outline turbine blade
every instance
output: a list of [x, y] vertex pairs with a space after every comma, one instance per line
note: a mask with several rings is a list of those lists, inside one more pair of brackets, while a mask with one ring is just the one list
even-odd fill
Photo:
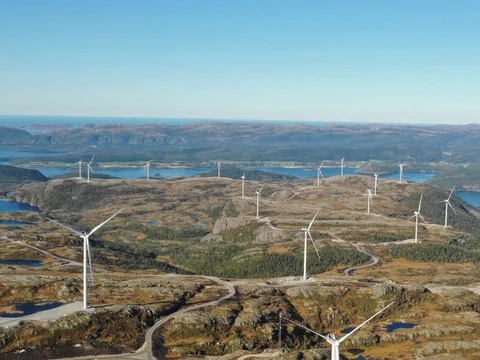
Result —
[[83, 236], [83, 234], [79, 231], [72, 228], [57, 221], [58, 220], [51, 219], [47, 217], [46, 219], [68, 230], [74, 234], [79, 236]]
[[319, 168], [321, 169], [323, 167], [325, 160], [323, 160]]
[[90, 166], [92, 163], [94, 159], [95, 155], [93, 155], [88, 165]]
[[319, 172], [322, 178], [323, 180], [324, 178], [322, 171], [321, 171], [319, 167]]
[[122, 211], [124, 210], [122, 209], [121, 209], [105, 221], [98, 225], [94, 228], [92, 229], [88, 235], [89, 236], [90, 236], [99, 229], [107, 223]]
[[449, 201], [447, 201], [448, 206], [454, 211], [455, 215], [457, 215], [457, 213], [455, 209], [453, 207]]
[[314, 331], [315, 330], [310, 329], [305, 326], [298, 323], [285, 317], [282, 317], [282, 319], [294, 324], [297, 326], [302, 328], [310, 332], [319, 336], [325, 340], [330, 344], [333, 345], [333, 341], [329, 338], [321, 334]]
[[413, 220], [411, 219], [415, 218], [416, 215], [414, 215], [408, 219], [408, 221]]
[[423, 194], [422, 192], [419, 203], [418, 212], [420, 213], [423, 196]]
[[319, 260], [320, 262], [321, 260], [320, 255], [316, 246], [311, 235], [310, 231], [307, 231], [308, 234], [314, 248], [316, 252], [317, 256]]
[[92, 285], [92, 287], [94, 283], [93, 276], [93, 271], [92, 266], [91, 255], [89, 241], [88, 236], [86, 240], [87, 244], [87, 251], [89, 264], [91, 280]]
[[425, 220], [421, 214], [419, 214], [419, 216], [425, 224], [428, 224], [426, 220]]
[[362, 327], [370, 321], [388, 308], [395, 303], [393, 302], [388, 305], [366, 320], [361, 324], [349, 333], [344, 336], [338, 340], [341, 343], [345, 340], [352, 335]]
[[89, 165], [89, 168], [92, 174], [95, 174], [92, 167]]
[[447, 200], [449, 201], [455, 189], [455, 185], [452, 189], [450, 194]]
[[320, 206], [316, 213], [314, 217], [310, 223], [307, 229], [307, 231], [309, 231], [315, 220], [320, 210]]

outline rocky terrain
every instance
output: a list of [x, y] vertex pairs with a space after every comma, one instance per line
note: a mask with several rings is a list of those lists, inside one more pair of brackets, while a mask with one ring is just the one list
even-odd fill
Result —
[[[445, 191], [423, 185], [382, 180], [370, 214], [366, 214], [365, 189], [373, 187], [373, 179], [359, 176], [324, 179], [318, 188], [311, 179], [274, 182], [246, 181], [246, 197], [241, 198], [241, 181], [232, 179], [198, 178], [175, 180], [97, 180], [90, 182], [68, 179], [23, 185], [11, 195], [14, 199], [39, 206], [40, 213], [2, 214], [34, 224], [21, 229], [1, 227], [1, 259], [35, 259], [43, 261], [43, 267], [33, 268], [0, 264], [0, 303], [7, 312], [9, 304], [28, 301], [37, 303], [78, 301], [81, 295], [82, 240], [44, 218], [55, 218], [80, 230], [89, 230], [122, 207], [122, 213], [91, 238], [94, 280], [89, 296], [94, 312], [72, 314], [49, 323], [27, 322], [0, 331], [0, 357], [12, 359], [62, 357], [74, 355], [133, 352], [141, 346], [148, 329], [158, 320], [190, 305], [218, 299], [226, 294], [225, 288], [197, 274], [225, 277], [235, 286], [236, 295], [213, 306], [178, 313], [153, 332], [153, 351], [157, 357], [180, 358], [187, 356], [222, 358], [230, 354], [240, 357], [248, 353], [270, 352], [278, 347], [279, 314], [323, 333], [334, 332], [338, 337], [342, 330], [359, 323], [393, 300], [395, 305], [345, 343], [341, 354], [353, 359], [360, 354], [369, 359], [433, 359], [446, 353], [472, 360], [480, 351], [476, 344], [480, 305], [480, 242], [475, 231], [479, 221], [472, 209], [457, 199], [451, 201], [458, 211], [450, 227], [444, 228], [435, 207]], [[287, 352], [273, 358], [297, 359], [302, 358], [321, 359], [329, 356], [326, 344], [313, 335], [290, 323], [284, 322], [282, 343]], [[298, 282], [303, 269], [303, 227], [308, 224], [320, 206], [320, 211], [311, 228], [313, 243], [308, 243], [308, 282]], [[421, 244], [410, 244], [415, 226], [409, 219], [417, 207], [421, 192], [425, 195], [422, 209], [427, 222], [419, 230]], [[260, 220], [256, 219], [256, 200], [254, 191], [261, 187]], [[410, 328], [387, 329], [393, 322], [408, 323]]]

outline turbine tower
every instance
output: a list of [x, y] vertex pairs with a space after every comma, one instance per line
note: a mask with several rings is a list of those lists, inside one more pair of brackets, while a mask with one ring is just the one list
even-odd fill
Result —
[[82, 179], [82, 161], [83, 163], [82, 159], [78, 162], [79, 166], [79, 179]]
[[403, 172], [403, 168], [406, 164], [407, 166], [407, 163], [399, 163], [398, 165], [400, 169], [399, 174], [399, 181], [401, 184], [402, 180]]
[[424, 223], [426, 223], [425, 219], [423, 217], [420, 213], [423, 196], [423, 194], [422, 192], [419, 203], [418, 210], [414, 212], [414, 215], [408, 220], [415, 218], [415, 243], [418, 243], [418, 226], [419, 218], [421, 218], [422, 219]]
[[145, 165], [146, 171], [146, 179], [149, 180], [150, 166], [150, 162], [149, 162]]
[[372, 189], [367, 189], [367, 194], [363, 194], [366, 196], [367, 196], [367, 214], [370, 214], [370, 207], [371, 209], [373, 199], [372, 194]]
[[384, 173], [385, 172], [380, 172], [382, 173], [374, 173], [375, 181], [374, 190], [374, 194], [376, 197], [377, 193], [378, 180], [378, 176]]
[[310, 222], [308, 227], [300, 229], [305, 232], [304, 245], [304, 267], [303, 280], [307, 280], [307, 250], [308, 236], [314, 245], [314, 243], [310, 232], [311, 227], [313, 224], [320, 210], [320, 208], [319, 208], [316, 213], [311, 222]]
[[92, 235], [122, 211], [124, 209], [121, 209], [105, 221], [94, 228], [88, 233], [78, 231], [55, 220], [48, 218], [47, 219], [77, 235], [83, 239], [83, 309], [87, 311], [88, 305], [88, 293], [87, 270], [87, 256], [88, 258], [88, 263], [89, 263], [91, 279], [93, 285], [93, 278], [92, 265], [90, 251], [89, 239], [91, 235]]
[[221, 167], [221, 163], [219, 162], [217, 163], [218, 169], [217, 179], [218, 178], [220, 178], [221, 172], [220, 171]]
[[344, 157], [340, 160], [341, 162], [341, 177], [343, 177], [344, 171], [344, 163], [345, 157]]
[[323, 174], [321, 170], [323, 166], [325, 160], [323, 160], [321, 164], [317, 170], [318, 171], [317, 176], [317, 187], [319, 187], [320, 183], [320, 176], [321, 176], [323, 180], [324, 178]]
[[242, 198], [244, 198], [244, 186], [245, 176], [245, 172], [242, 177], [241, 175], [242, 183]]
[[449, 196], [446, 200], [440, 202], [445, 202], [445, 223], [444, 227], [447, 227], [448, 223], [448, 207], [450, 207], [454, 212], [456, 215], [456, 212], [452, 205], [451, 206], [450, 199], [455, 189], [455, 186], [454, 186]]
[[94, 172], [91, 166], [92, 163], [94, 159], [94, 157], [93, 155], [90, 161], [87, 165], [87, 182], [90, 182], [90, 173], [91, 171], [93, 175], [94, 173]]
[[372, 316], [350, 332], [339, 339], [337, 339], [333, 333], [329, 334], [326, 336], [319, 333], [306, 327], [306, 326], [300, 324], [287, 318], [283, 317], [283, 319], [296, 325], [306, 330], [319, 336], [328, 342], [331, 346], [331, 360], [340, 360], [340, 344], [369, 322], [374, 318], [380, 314], [395, 303], [392, 302]]
[[255, 191], [256, 195], [257, 204], [256, 217], [257, 221], [259, 218], [259, 202], [260, 194], [263, 188], [263, 186], [259, 191]]

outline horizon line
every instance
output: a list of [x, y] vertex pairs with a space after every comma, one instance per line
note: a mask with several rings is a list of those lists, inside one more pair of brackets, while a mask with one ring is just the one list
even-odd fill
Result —
[[336, 124], [357, 124], [400, 125], [412, 125], [427, 126], [444, 125], [463, 126], [480, 125], [480, 122], [460, 123], [461, 124], [450, 122], [446, 123], [428, 122], [424, 123], [420, 122], [376, 121], [362, 120], [314, 120], [276, 119], [264, 119], [242, 118], [203, 117], [173, 117], [151, 116], [136, 116], [114, 115], [60, 115], [38, 114], [0, 114], [0, 118], [11, 117], [50, 118], [90, 119], [114, 120], [118, 118], [124, 120], [132, 119], [141, 120], [180, 120], [196, 122], [260, 122], [258, 123], [264, 122], [313, 123]]

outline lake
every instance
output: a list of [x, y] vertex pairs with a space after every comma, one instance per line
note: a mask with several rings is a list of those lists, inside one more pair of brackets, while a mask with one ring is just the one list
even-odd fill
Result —
[[12, 307], [16, 313], [0, 312], [0, 317], [7, 318], [14, 318], [26, 316], [34, 314], [38, 312], [53, 309], [62, 305], [62, 303], [58, 302], [46, 302], [42, 303], [23, 303], [9, 304], [5, 306]]
[[[288, 167], [257, 167], [251, 169], [258, 170], [283, 175], [287, 175], [294, 176], [300, 179], [313, 178], [317, 178], [318, 173], [317, 169], [311, 169]], [[335, 168], [322, 168], [322, 173], [325, 178], [335, 176], [340, 176], [341, 170], [340, 166]], [[352, 175], [356, 174], [356, 168], [344, 167], [344, 175]], [[248, 169], [246, 169], [246, 176], [248, 179]]]
[[14, 220], [0, 220], [0, 225], [7, 226], [14, 226], [18, 227], [27, 226], [33, 225], [33, 223], [25, 222]]
[[480, 192], [466, 191], [457, 191], [456, 190], [455, 195], [462, 199], [471, 205], [476, 207], [480, 207]]
[[[170, 178], [183, 177], [190, 177], [211, 171], [217, 168], [203, 168], [150, 168], [150, 177]], [[137, 179], [146, 177], [146, 171], [144, 167], [139, 167], [97, 168], [93, 167], [93, 171], [97, 174], [109, 175], [117, 178], [126, 179]], [[249, 170], [260, 170], [277, 174], [294, 176], [300, 179], [313, 178], [317, 178], [317, 169], [312, 169], [281, 167], [256, 167]], [[38, 170], [48, 177], [60, 176], [69, 173], [78, 173], [78, 167], [59, 167], [37, 166], [28, 166], [28, 168]], [[324, 177], [340, 176], [340, 168], [323, 168], [322, 171]], [[346, 168], [344, 170], [344, 175], [352, 175], [356, 174], [356, 168]], [[86, 177], [86, 167], [82, 171], [82, 176]], [[246, 169], [247, 179], [249, 169]]]
[[[418, 183], [422, 183], [432, 178], [436, 175], [436, 173], [430, 172], [404, 172], [402, 178], [402, 180], [414, 182]], [[397, 173], [391, 173], [389, 174], [384, 174], [378, 176], [382, 179], [399, 180], [399, 174]]]
[[38, 260], [0, 260], [0, 265], [8, 265], [21, 266], [34, 267], [34, 268], [43, 266], [43, 262]]
[[16, 201], [0, 200], [0, 212], [38, 212], [39, 210], [38, 208], [29, 204], [14, 202]]

